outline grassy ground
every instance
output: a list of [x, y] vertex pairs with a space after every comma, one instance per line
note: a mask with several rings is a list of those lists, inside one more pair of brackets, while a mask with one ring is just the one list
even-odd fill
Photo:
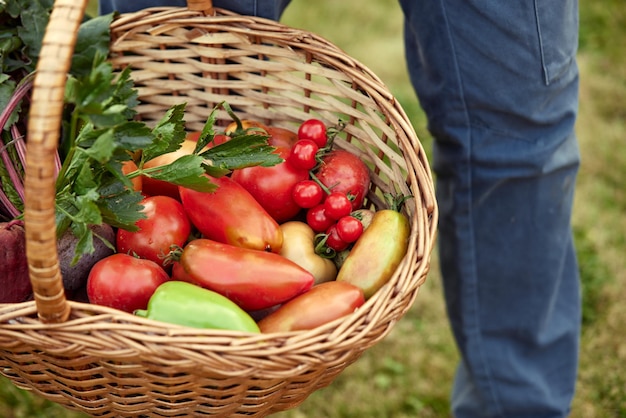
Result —
[[[574, 225], [584, 291], [584, 324], [579, 377], [572, 418], [626, 418], [626, 377], [623, 372], [626, 361], [626, 347], [623, 343], [626, 308], [622, 301], [626, 284], [626, 216], [626, 193], [622, 184], [626, 174], [626, 150], [623, 145], [626, 134], [626, 59], [623, 55], [626, 45], [626, 4], [621, 0], [581, 0], [581, 40], [580, 44], [581, 96], [580, 114], [577, 127], [583, 158], [574, 213]], [[448, 417], [448, 397], [457, 355], [445, 316], [441, 292], [441, 283], [435, 260], [433, 269], [416, 302], [404, 319], [397, 324], [389, 336], [367, 352], [327, 388], [317, 391], [298, 408], [275, 416], [282, 418], [369, 418]], [[295, 0], [284, 16], [285, 23], [313, 31], [327, 38], [364, 63], [383, 79], [411, 117], [418, 135], [428, 149], [431, 142], [419, 104], [408, 82], [403, 56], [401, 33], [401, 13], [395, 0], [369, 1], [366, 6], [355, 0], [339, 2], [320, 0], [313, 6], [303, 0]], [[5, 383], [0, 386], [0, 417], [79, 417]]]

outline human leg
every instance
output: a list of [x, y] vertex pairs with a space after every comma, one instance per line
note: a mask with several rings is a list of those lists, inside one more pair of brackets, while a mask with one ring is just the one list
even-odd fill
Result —
[[429, 121], [429, 128], [435, 138], [433, 166], [437, 177], [437, 195], [440, 209], [439, 248], [447, 311], [462, 360], [457, 372], [451, 401], [453, 412], [458, 417], [567, 417], [574, 390], [577, 368], [580, 325], [580, 289], [570, 223], [573, 196], [579, 157], [573, 128], [577, 111], [578, 75], [575, 59], [577, 40], [577, 0], [503, 2], [476, 0], [400, 0], [406, 17], [405, 37], [407, 58], [412, 81]]

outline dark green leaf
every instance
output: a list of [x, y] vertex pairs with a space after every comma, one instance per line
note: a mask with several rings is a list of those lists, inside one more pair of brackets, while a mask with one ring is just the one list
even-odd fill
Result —
[[213, 141], [215, 135], [214, 126], [216, 120], [218, 107], [224, 104], [223, 103], [216, 106], [211, 112], [203, 128], [197, 141], [196, 146], [194, 150], [194, 154], [198, 154], [203, 149], [211, 142]]
[[21, 0], [21, 10], [20, 14], [22, 27], [18, 28], [18, 33], [25, 45], [26, 49], [26, 54], [34, 61], [39, 57], [44, 33], [49, 20], [51, 4], [52, 0], [47, 1], [39, 0]]
[[96, 59], [96, 55], [106, 56], [109, 54], [110, 32], [110, 25], [113, 19], [114, 14], [99, 16], [88, 20], [81, 25], [77, 34], [77, 39], [74, 54], [72, 60], [71, 73], [78, 76], [84, 76], [88, 75], [92, 68], [92, 64]]
[[203, 167], [206, 174], [213, 177], [221, 177], [227, 175], [232, 172], [232, 170], [220, 167], [209, 166], [209, 165], [204, 164]]
[[204, 174], [204, 170], [202, 167], [202, 157], [195, 155], [187, 155], [181, 157], [173, 162], [159, 169], [148, 174], [152, 178], [162, 180], [199, 191], [208, 192], [214, 191], [216, 187]]
[[77, 196], [76, 201], [78, 205], [78, 212], [72, 216], [74, 223], [93, 224], [98, 224], [102, 223], [101, 215], [97, 203], [100, 196], [96, 189], [91, 189], [86, 194]]
[[94, 110], [88, 117], [89, 122], [94, 124], [94, 126], [101, 127], [108, 127], [122, 124], [128, 120], [127, 112], [130, 110], [125, 104], [114, 104], [110, 106], [102, 109], [97, 109], [90, 106], [90, 109]]
[[74, 236], [78, 238], [75, 249], [74, 255], [71, 262], [71, 265], [75, 265], [80, 259], [83, 255], [88, 254], [92, 254], [95, 250], [93, 239], [93, 231], [89, 228], [87, 224], [81, 223], [73, 223], [71, 226], [71, 232]]
[[126, 154], [127, 155], [120, 155], [116, 160], [112, 160], [102, 167], [106, 170], [104, 175], [109, 175], [123, 183], [124, 186], [128, 188], [134, 188], [131, 179], [122, 172], [122, 161], [130, 160], [130, 156]]
[[94, 176], [94, 173], [89, 164], [83, 164], [79, 169], [78, 174], [75, 178], [72, 183], [75, 193], [80, 194], [85, 194], [89, 191], [97, 188], [96, 180]]
[[143, 160], [148, 161], [158, 156], [175, 151], [179, 149], [186, 136], [184, 117], [185, 103], [171, 107], [153, 129], [154, 140], [152, 144], [143, 150]]
[[267, 144], [267, 136], [254, 134], [255, 135], [243, 135], [235, 137], [200, 154], [204, 158], [204, 162], [207, 166], [215, 168], [231, 170], [260, 165], [266, 167], [272, 166], [280, 163], [284, 160], [277, 154], [273, 152], [277, 149]]
[[23, 62], [11, 65], [11, 63], [16, 61], [8, 58], [11, 54], [16, 53], [23, 45], [21, 40], [17, 35], [17, 29], [9, 27], [0, 29], [0, 68], [5, 72], [9, 73], [25, 65]]
[[125, 104], [128, 108], [126, 115], [129, 120], [133, 118], [136, 114], [135, 108], [138, 104], [138, 93], [134, 86], [134, 83], [130, 76], [131, 72], [130, 68], [125, 68], [121, 73], [117, 74], [115, 85], [114, 97], [116, 98], [116, 102]]
[[116, 180], [112, 179], [107, 183], [103, 184], [99, 189], [100, 198], [98, 204], [104, 222], [112, 226], [129, 230], [137, 230], [136, 223], [137, 221], [146, 217], [142, 211], [143, 207], [140, 203], [144, 198], [141, 193], [127, 188], [124, 184]]
[[132, 87], [132, 82], [125, 71], [117, 80], [112, 68], [102, 55], [96, 54], [95, 61], [92, 69], [86, 77], [80, 77], [70, 83], [70, 88], [66, 88], [66, 101], [76, 106], [75, 112], [86, 122], [91, 123], [97, 128], [110, 127], [131, 120], [137, 112], [133, 109], [137, 102], [136, 92]]
[[116, 148], [115, 137], [113, 134], [112, 130], [107, 130], [97, 137], [97, 138], [90, 147], [84, 149], [84, 152], [91, 158], [97, 161], [101, 164], [103, 164], [110, 160]]
[[153, 143], [154, 139], [151, 129], [141, 122], [126, 122], [115, 127], [114, 131], [115, 141], [118, 146], [128, 151], [135, 151], [143, 149], [149, 146]]

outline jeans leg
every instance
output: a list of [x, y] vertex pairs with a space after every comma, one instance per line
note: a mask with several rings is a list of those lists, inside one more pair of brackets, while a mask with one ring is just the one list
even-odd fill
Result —
[[[223, 8], [240, 14], [264, 17], [270, 19], [279, 20], [282, 13], [288, 5], [290, 0], [215, 0], [212, 4], [216, 7]], [[123, 13], [132, 12], [146, 8], [153, 7], [170, 6], [183, 7], [187, 5], [187, 0], [99, 0], [99, 14], [107, 14], [116, 11]]]
[[455, 417], [566, 417], [573, 397], [577, 370], [580, 326], [580, 287], [570, 222], [579, 156], [574, 127], [578, 103], [578, 73], [575, 58], [577, 43], [578, 8], [576, 0], [524, 0], [512, 2], [497, 0], [400, 0], [405, 14], [405, 47], [412, 81], [434, 137], [434, 167], [440, 212], [439, 249], [447, 311], [461, 358], [452, 393], [452, 409]]

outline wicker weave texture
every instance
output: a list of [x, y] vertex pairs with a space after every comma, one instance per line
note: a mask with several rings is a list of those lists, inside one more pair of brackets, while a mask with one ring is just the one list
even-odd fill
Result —
[[[383, 193], [413, 195], [404, 207], [411, 224], [409, 251], [389, 283], [354, 314], [310, 331], [257, 335], [223, 331], [191, 329], [155, 322], [108, 308], [65, 300], [59, 289], [60, 281], [54, 235], [54, 181], [47, 167], [50, 150], [58, 141], [61, 101], [53, 94], [61, 95], [77, 27], [75, 23], [84, 11], [84, 2], [57, 0], [41, 54], [53, 57], [47, 63], [54, 71], [37, 75], [28, 135], [29, 155], [27, 193], [38, 198], [27, 201], [28, 256], [32, 282], [38, 295], [35, 302], [0, 306], [0, 363], [2, 373], [16, 384], [64, 406], [96, 416], [179, 416], [260, 417], [297, 406], [316, 390], [326, 386], [362, 353], [385, 337], [411, 306], [427, 276], [438, 216], [429, 166], [423, 149], [405, 113], [378, 77], [324, 38], [265, 19], [242, 16], [211, 7], [210, 1], [194, 1], [194, 8], [154, 8], [120, 16], [112, 25], [111, 61], [118, 68], [130, 67], [140, 96], [139, 115], [149, 124], [161, 118], [167, 107], [186, 102], [188, 130], [200, 130], [215, 105], [226, 100], [239, 116], [291, 129], [312, 116], [332, 125], [342, 119], [347, 127], [334, 144], [359, 155], [371, 169], [372, 186], [365, 204], [378, 209], [385, 207]], [[218, 124], [224, 126], [232, 120], [225, 112], [218, 115]]]

